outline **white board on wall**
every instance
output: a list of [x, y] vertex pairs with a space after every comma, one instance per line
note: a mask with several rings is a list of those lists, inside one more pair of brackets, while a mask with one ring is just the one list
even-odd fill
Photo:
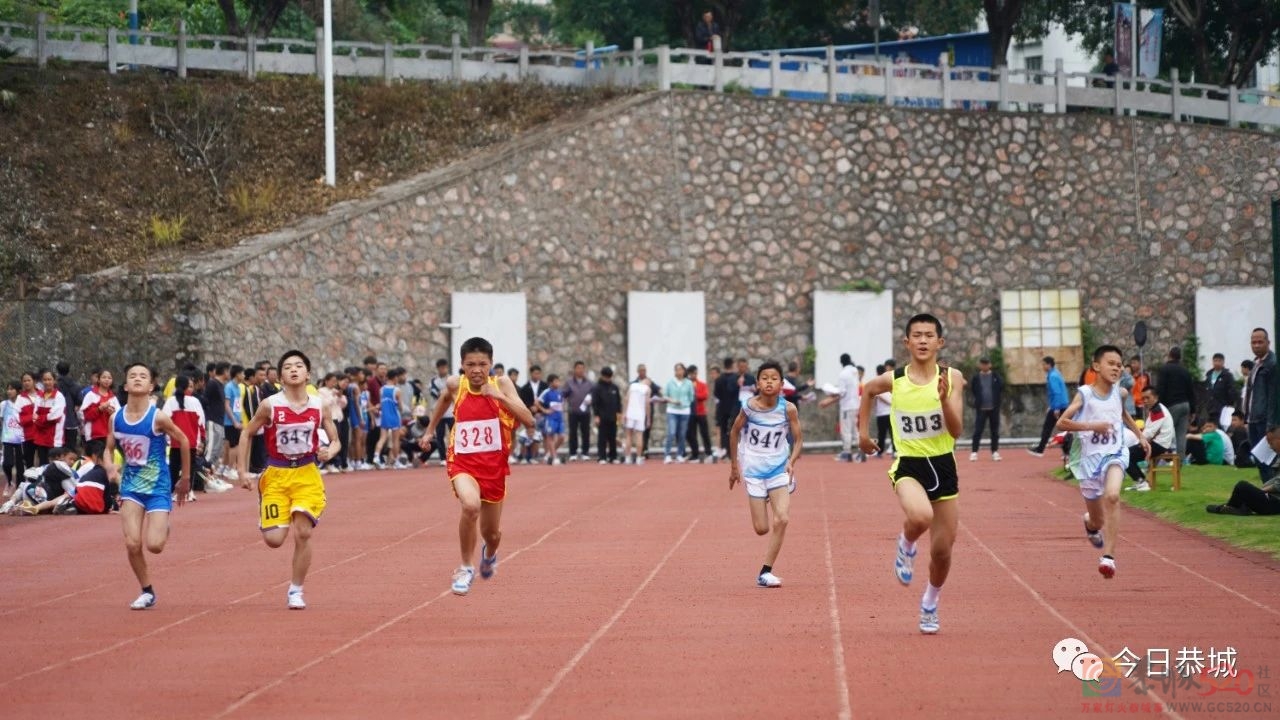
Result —
[[451, 297], [451, 354], [449, 358], [453, 372], [460, 372], [459, 353], [463, 342], [472, 337], [479, 336], [489, 341], [494, 347], [494, 362], [504, 364], [507, 369], [514, 367], [519, 369], [521, 382], [527, 381], [527, 307], [525, 293], [488, 293], [454, 292]]
[[628, 329], [628, 367], [624, 370], [615, 370], [616, 378], [634, 379], [638, 365], [646, 364], [649, 377], [662, 386], [674, 375], [674, 365], [678, 362], [686, 365], [695, 364], [701, 369], [700, 376], [705, 380], [706, 357], [705, 300], [703, 292], [633, 292], [628, 293], [627, 323]]
[[814, 378], [819, 386], [828, 383], [835, 384], [841, 365], [839, 359], [841, 354], [848, 353], [855, 364], [866, 368], [865, 378], [872, 377], [876, 365], [894, 356], [894, 340], [898, 335], [893, 326], [894, 321], [892, 292], [840, 291], [814, 290], [814, 347], [816, 351]]
[[[1238, 376], [1241, 361], [1254, 357], [1249, 342], [1254, 327], [1266, 328], [1273, 337], [1272, 348], [1275, 349], [1275, 323], [1272, 287], [1199, 288], [1195, 297], [1195, 326], [1200, 345], [1200, 367], [1210, 369], [1212, 354], [1220, 352], [1225, 356], [1225, 366]], [[1161, 358], [1168, 348], [1155, 348], [1153, 352], [1159, 353]]]

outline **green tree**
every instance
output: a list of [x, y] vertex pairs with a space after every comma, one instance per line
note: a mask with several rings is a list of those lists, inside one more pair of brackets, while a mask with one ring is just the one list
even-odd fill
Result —
[[566, 41], [584, 37], [598, 37], [605, 44], [617, 44], [623, 47], [630, 47], [634, 37], [643, 37], [647, 45], [654, 46], [666, 42], [667, 34], [662, 10], [654, 3], [643, 0], [553, 0], [553, 23], [557, 36]]

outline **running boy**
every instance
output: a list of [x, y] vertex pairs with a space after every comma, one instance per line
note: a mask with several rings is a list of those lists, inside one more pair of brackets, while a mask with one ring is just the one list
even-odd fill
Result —
[[[757, 394], [743, 403], [729, 434], [731, 469], [729, 480], [730, 490], [740, 479], [747, 491], [753, 528], [758, 535], [772, 534], [757, 581], [757, 586], [765, 588], [780, 587], [783, 581], [771, 572], [783, 542], [789, 519], [790, 494], [795, 490], [794, 467], [802, 451], [801, 427], [796, 406], [786, 401], [781, 395], [783, 380], [781, 365], [773, 360], [760, 364], [755, 377]], [[772, 505], [772, 525], [768, 509]], [[793, 443], [788, 444], [788, 436], [794, 438]]]
[[1075, 432], [1077, 437], [1073, 444], [1069, 466], [1077, 479], [1087, 509], [1083, 519], [1087, 537], [1093, 546], [1104, 551], [1097, 568], [1104, 578], [1113, 578], [1116, 569], [1113, 553], [1118, 531], [1120, 490], [1129, 460], [1129, 451], [1124, 441], [1123, 427], [1128, 427], [1135, 435], [1145, 454], [1150, 455], [1149, 442], [1125, 409], [1123, 403], [1128, 391], [1118, 385], [1123, 369], [1123, 359], [1120, 349], [1112, 345], [1102, 345], [1095, 350], [1091, 363], [1096, 377], [1091, 385], [1080, 387], [1070, 404], [1057, 421], [1057, 431]]
[[[279, 366], [283, 390], [263, 399], [243, 432], [250, 437], [265, 426], [266, 468], [258, 480], [260, 504], [260, 527], [265, 543], [273, 549], [284, 544], [292, 529], [294, 537], [291, 583], [287, 592], [287, 608], [306, 609], [302, 588], [311, 562], [311, 536], [326, 505], [325, 491], [318, 464], [329, 461], [341, 449], [341, 443], [333, 420], [320, 397], [307, 392], [311, 362], [300, 350], [289, 350], [280, 359]], [[242, 452], [238, 461], [238, 472], [242, 485], [248, 484], [247, 459]], [[321, 428], [331, 441], [322, 447], [318, 432]]]
[[[942, 323], [933, 315], [922, 313], [910, 318], [905, 327], [904, 344], [912, 360], [904, 367], [878, 376], [866, 384], [863, 392], [870, 397], [891, 392], [892, 440], [896, 455], [888, 473], [906, 518], [896, 543], [895, 575], [904, 586], [912, 582], [917, 540], [928, 530], [930, 537], [929, 582], [921, 600], [919, 630], [929, 635], [939, 632], [937, 608], [940, 591], [950, 571], [952, 550], [958, 525], [958, 474], [954, 456], [955, 438], [962, 434], [963, 393], [964, 381], [962, 374], [939, 363], [938, 354], [945, 344]], [[857, 417], [861, 451], [868, 455], [879, 450], [877, 441], [872, 440], [869, 424], [873, 403], [862, 403]]]
[[[129, 605], [132, 610], [143, 610], [156, 605], [156, 595], [151, 583], [143, 548], [156, 555], [163, 551], [169, 534], [169, 518], [175, 498], [179, 506], [185, 503], [190, 486], [191, 466], [190, 445], [186, 436], [163, 411], [157, 410], [151, 396], [154, 383], [151, 368], [138, 362], [125, 367], [124, 388], [128, 396], [125, 406], [113, 413], [102, 462], [110, 481], [120, 483], [120, 509], [129, 563], [141, 587], [141, 594]], [[166, 439], [180, 449], [181, 470], [176, 487], [170, 474]], [[118, 445], [124, 461], [123, 478], [113, 459]]]
[[496, 572], [497, 554], [501, 539], [500, 523], [508, 476], [511, 432], [517, 420], [530, 431], [534, 425], [533, 415], [519, 396], [513, 383], [505, 376], [491, 376], [493, 346], [483, 338], [473, 337], [463, 343], [460, 350], [462, 375], [449, 378], [433, 412], [422, 442], [424, 451], [430, 447], [434, 431], [448, 408], [452, 407], [455, 423], [447, 441], [446, 471], [461, 508], [459, 531], [461, 565], [454, 573], [451, 588], [455, 595], [467, 595], [475, 576], [474, 557], [478, 523], [482, 539], [480, 574], [486, 580]]

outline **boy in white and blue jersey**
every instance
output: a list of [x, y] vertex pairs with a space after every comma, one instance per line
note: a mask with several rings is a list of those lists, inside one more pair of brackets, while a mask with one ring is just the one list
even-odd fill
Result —
[[[155, 554], [162, 552], [169, 534], [169, 515], [174, 497], [180, 505], [184, 503], [190, 486], [190, 446], [187, 437], [164, 412], [156, 409], [150, 398], [154, 377], [148, 366], [135, 362], [126, 368], [124, 386], [128, 396], [128, 403], [112, 415], [102, 460], [109, 479], [119, 482], [121, 515], [129, 561], [143, 591], [129, 607], [141, 611], [156, 604], [156, 595], [151, 585], [143, 548]], [[169, 441], [179, 448], [182, 466], [177, 487], [173, 486], [168, 464]], [[124, 460], [123, 480], [114, 462], [114, 451], [118, 447]]]
[[[781, 365], [775, 361], [765, 361], [755, 375], [757, 395], [743, 402], [729, 434], [729, 455], [732, 461], [729, 483], [730, 489], [740, 480], [747, 491], [753, 527], [758, 536], [772, 533], [763, 565], [757, 578], [757, 586], [767, 588], [781, 587], [782, 580], [771, 572], [783, 542], [789, 519], [790, 493], [795, 491], [794, 467], [801, 454], [802, 443], [801, 428], [796, 407], [782, 398], [783, 376]], [[772, 523], [769, 516], [770, 505], [772, 509]]]
[[1124, 368], [1120, 349], [1112, 345], [1102, 345], [1094, 352], [1092, 362], [1097, 378], [1091, 385], [1081, 387], [1056, 424], [1057, 430], [1075, 433], [1069, 466], [1077, 479], [1087, 510], [1083, 518], [1087, 536], [1092, 546], [1104, 550], [1097, 569], [1104, 578], [1113, 578], [1116, 568], [1113, 552], [1118, 532], [1120, 493], [1126, 469], [1129, 463], [1129, 451], [1123, 437], [1126, 426], [1134, 433], [1145, 453], [1150, 456], [1149, 442], [1125, 409], [1124, 400], [1129, 392], [1118, 384]]

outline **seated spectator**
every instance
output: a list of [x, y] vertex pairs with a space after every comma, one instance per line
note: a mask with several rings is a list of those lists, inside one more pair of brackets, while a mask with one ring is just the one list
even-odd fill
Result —
[[96, 453], [86, 453], [84, 460], [77, 469], [79, 477], [75, 489], [74, 497], [70, 507], [62, 510], [62, 514], [105, 514], [118, 509], [118, 482], [109, 480], [106, 471], [100, 463], [100, 456]]
[[1280, 481], [1272, 480], [1260, 488], [1247, 481], [1241, 481], [1236, 484], [1227, 503], [1207, 506], [1206, 511], [1210, 513], [1245, 516], [1254, 514], [1261, 515], [1280, 515]]
[[1253, 463], [1251, 451], [1252, 447], [1249, 441], [1248, 430], [1242, 412], [1237, 410], [1232, 415], [1230, 425], [1226, 432], [1230, 440], [1229, 445], [1235, 455], [1233, 463], [1236, 467], [1243, 468], [1253, 467]]
[[50, 462], [43, 466], [28, 469], [25, 474], [25, 478], [8, 502], [0, 507], [0, 514], [13, 514], [34, 515], [38, 513], [51, 511], [64, 496], [74, 495], [76, 474], [71, 465], [76, 461], [76, 453], [66, 448], [58, 447], [49, 450]]
[[[1151, 458], [1156, 458], [1166, 453], [1174, 444], [1174, 431], [1172, 418], [1167, 408], [1159, 402], [1158, 392], [1155, 387], [1147, 386], [1143, 391], [1143, 403], [1147, 416], [1143, 429], [1143, 434], [1147, 439], [1151, 448]], [[1148, 458], [1139, 443], [1129, 447], [1129, 465], [1126, 473], [1136, 482], [1127, 489], [1144, 492], [1150, 489], [1143, 470], [1138, 463]]]
[[401, 449], [410, 459], [413, 468], [423, 467], [434, 450], [434, 445], [429, 445], [426, 451], [422, 450], [420, 443], [425, 436], [425, 431], [430, 422], [430, 415], [422, 405], [414, 408], [415, 419], [405, 428], [403, 437], [401, 441]]
[[1190, 432], [1186, 434], [1188, 455], [1186, 460], [1189, 464], [1198, 465], [1225, 465], [1225, 450], [1227, 442], [1223, 433], [1219, 432], [1215, 423], [1211, 421], [1201, 423], [1199, 432]]

